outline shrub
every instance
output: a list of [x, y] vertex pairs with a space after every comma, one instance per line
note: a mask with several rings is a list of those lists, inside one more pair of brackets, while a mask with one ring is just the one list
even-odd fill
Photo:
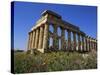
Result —
[[96, 52], [94, 53], [95, 52], [91, 52], [87, 54], [89, 56], [85, 56], [87, 55], [85, 54], [74, 52], [57, 52], [43, 53], [45, 54], [39, 53], [35, 55], [33, 54], [34, 55], [30, 54], [26, 54], [25, 52], [16, 52], [18, 53], [14, 53], [14, 63], [15, 61], [14, 66], [15, 66], [14, 68], [14, 72], [17, 73], [23, 73], [38, 72], [44, 72], [57, 71], [61, 71], [72, 70], [87, 69], [96, 69], [97, 67], [97, 57]]

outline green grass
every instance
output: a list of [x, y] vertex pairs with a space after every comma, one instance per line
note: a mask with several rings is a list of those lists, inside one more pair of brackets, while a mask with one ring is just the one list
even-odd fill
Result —
[[40, 53], [36, 55], [32, 54], [28, 54], [24, 52], [15, 52], [14, 55], [14, 73], [23, 73], [38, 72], [43, 72], [58, 71], [62, 71], [73, 70], [88, 69], [96, 69], [97, 67], [97, 55], [95, 51], [91, 52], [87, 53], [89, 54], [85, 54], [74, 52], [58, 52], [44, 53], [45, 54]]

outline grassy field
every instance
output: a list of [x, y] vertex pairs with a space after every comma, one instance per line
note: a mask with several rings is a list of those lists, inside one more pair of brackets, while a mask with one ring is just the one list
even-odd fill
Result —
[[74, 52], [58, 52], [44, 53], [45, 54], [40, 53], [35, 55], [33, 54], [28, 54], [25, 52], [15, 52], [14, 55], [14, 73], [23, 73], [38, 72], [44, 72], [57, 71], [61, 71], [74, 70], [89, 69], [96, 69], [97, 67], [97, 55], [95, 51], [91, 51], [93, 52], [85, 53], [85, 54]]

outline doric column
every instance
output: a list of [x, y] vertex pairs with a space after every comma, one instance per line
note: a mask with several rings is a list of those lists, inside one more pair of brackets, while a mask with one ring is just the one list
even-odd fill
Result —
[[30, 34], [29, 32], [28, 42], [28, 46], [27, 50], [30, 50], [30, 42], [31, 36], [30, 38]]
[[77, 33], [73, 32], [73, 40], [74, 44], [73, 42], [74, 48], [75, 51], [76, 49], [76, 34]]
[[61, 50], [65, 50], [64, 44], [65, 38], [65, 31], [62, 27], [61, 30]]
[[40, 30], [39, 34], [40, 33], [39, 39], [39, 43], [38, 48], [41, 49], [43, 44], [43, 36], [44, 30], [43, 32], [43, 27], [41, 25]]
[[91, 47], [93, 51], [93, 38], [91, 38]]
[[84, 36], [82, 36], [82, 51], [84, 51]]
[[97, 40], [95, 38], [95, 50], [97, 50]]
[[88, 37], [88, 47], [89, 45], [88, 51], [90, 51], [90, 37]]
[[96, 52], [97, 50], [97, 39], [96, 41]]
[[92, 41], [90, 36], [90, 50], [92, 50]]
[[85, 40], [85, 51], [88, 51], [88, 39], [86, 35]]
[[88, 35], [88, 51], [90, 51], [90, 37]]
[[46, 23], [44, 28], [44, 32], [43, 43], [43, 49], [47, 49], [49, 44], [49, 40], [48, 42], [49, 38], [49, 25], [50, 24]]
[[32, 50], [34, 47], [34, 42], [35, 36], [35, 32], [33, 30], [32, 34], [33, 32], [32, 39]]
[[89, 42], [90, 44], [89, 40], [89, 36], [87, 36], [87, 49], [88, 47], [87, 51], [89, 51], [90, 47]]
[[94, 38], [94, 50], [96, 50], [96, 42]]
[[93, 38], [93, 50], [95, 50], [95, 43]]
[[78, 34], [78, 51], [81, 51], [81, 43], [80, 38], [80, 34]]
[[34, 30], [34, 34], [33, 41], [33, 48], [35, 48], [35, 44], [36, 36], [36, 30]]
[[71, 50], [71, 31], [69, 30], [67, 30], [68, 34], [68, 50]]
[[59, 44], [57, 37], [57, 26], [55, 25], [53, 25], [54, 29], [54, 30], [53, 34], [54, 32], [53, 44], [54, 47], [53, 47], [56, 51], [59, 47], [58, 48]]
[[87, 48], [86, 51], [89, 51], [89, 43], [88, 36], [86, 36], [87, 41], [86, 48]]
[[33, 32], [31, 32], [31, 36], [30, 45], [30, 49], [32, 49], [32, 44]]
[[91, 38], [91, 48], [93, 51], [93, 38]]
[[37, 30], [35, 28], [35, 37], [34, 48], [36, 48], [36, 44], [37, 34]]
[[95, 51], [95, 39], [93, 39], [93, 48]]
[[92, 37], [91, 40], [91, 51], [93, 49], [92, 42]]
[[84, 51], [86, 51], [86, 36], [84, 36]]
[[96, 49], [96, 39], [95, 41], [95, 51]]
[[92, 49], [93, 51], [93, 38], [91, 38], [91, 43]]
[[36, 29], [36, 34], [35, 45], [36, 50], [38, 47], [39, 35], [39, 29]]
[[92, 50], [92, 46], [91, 37], [90, 38], [90, 52]]
[[87, 36], [85, 36], [85, 51], [87, 51]]

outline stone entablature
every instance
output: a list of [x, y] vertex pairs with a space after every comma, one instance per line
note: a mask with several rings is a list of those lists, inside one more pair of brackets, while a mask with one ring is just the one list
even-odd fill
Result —
[[[77, 51], [88, 51], [93, 50], [91, 49], [97, 50], [97, 40], [88, 36], [82, 31], [81, 31], [79, 27], [76, 26], [71, 24], [72, 23], [65, 22], [67, 21], [62, 20], [62, 17], [56, 13], [52, 11], [48, 10], [46, 10], [42, 13], [42, 17], [37, 21], [35, 26], [33, 27], [29, 33], [28, 48], [28, 50], [34, 51], [32, 50], [36, 49], [43, 53], [51, 49], [49, 45], [50, 43], [50, 38], [54, 39], [53, 40], [53, 43], [52, 48], [55, 50], [74, 51], [72, 50]], [[58, 31], [57, 30], [59, 27], [61, 30], [61, 36], [58, 35]], [[49, 31], [50, 27], [50, 26], [51, 24], [54, 30], [53, 31], [52, 33], [50, 30]], [[65, 30], [67, 33], [67, 39], [65, 39]], [[59, 46], [59, 41], [61, 41], [60, 44]], [[61, 46], [61, 48], [58, 47]], [[72, 35], [73, 33], [73, 37]]]

